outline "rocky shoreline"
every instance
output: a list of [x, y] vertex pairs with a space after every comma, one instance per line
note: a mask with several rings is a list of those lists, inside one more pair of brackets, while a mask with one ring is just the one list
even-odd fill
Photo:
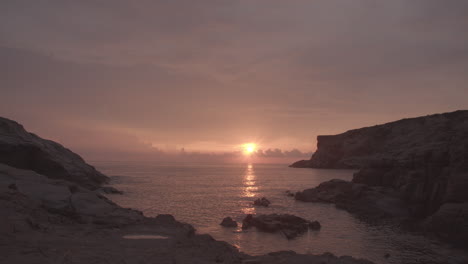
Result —
[[371, 262], [346, 256], [337, 257], [330, 253], [319, 255], [311, 255], [297, 254], [291, 251], [274, 252], [261, 256], [249, 256], [228, 243], [214, 240], [211, 236], [198, 234], [191, 225], [177, 221], [170, 215], [159, 215], [153, 218], [144, 216], [141, 212], [120, 207], [100, 193], [117, 193], [119, 191], [102, 185], [108, 182], [108, 178], [86, 163], [81, 157], [57, 143], [43, 139], [26, 131], [16, 122], [0, 117], [0, 216], [0, 263], [147, 263], [331, 263], [365, 264]]
[[342, 169], [347, 168], [360, 169], [354, 175], [351, 182], [333, 180], [295, 194], [295, 198], [300, 201], [333, 203], [338, 207], [346, 210], [368, 221], [373, 222], [384, 219], [400, 224], [407, 224], [413, 230], [437, 237], [467, 250], [468, 240], [468, 166], [468, 111], [457, 111], [449, 113], [406, 119], [381, 125], [352, 130], [333, 136], [318, 136], [317, 150], [309, 160], [299, 161], [291, 165], [291, 167]]

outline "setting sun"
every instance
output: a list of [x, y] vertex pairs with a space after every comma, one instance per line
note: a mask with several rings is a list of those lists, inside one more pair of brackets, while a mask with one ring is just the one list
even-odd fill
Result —
[[243, 144], [243, 150], [244, 154], [249, 155], [250, 155], [256, 150], [257, 146], [255, 143], [245, 143], [247, 144]]

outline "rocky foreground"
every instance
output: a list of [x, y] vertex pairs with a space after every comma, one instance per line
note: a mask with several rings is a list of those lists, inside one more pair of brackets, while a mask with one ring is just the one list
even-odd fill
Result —
[[345, 168], [361, 169], [354, 176], [351, 182], [336, 180], [323, 183], [315, 188], [305, 190], [296, 194], [295, 198], [302, 201], [335, 203], [337, 207], [345, 209], [368, 220], [391, 219], [401, 223], [410, 222], [416, 229], [438, 237], [468, 249], [468, 111], [457, 111], [451, 113], [439, 114], [402, 120], [381, 125], [352, 130], [335, 136], [318, 136], [317, 150], [310, 159], [293, 163], [291, 167], [332, 168], [336, 169]]
[[125, 264], [136, 263], [274, 263], [321, 263], [362, 264], [371, 262], [350, 257], [337, 257], [329, 253], [321, 255], [303, 255], [288, 251], [271, 253], [263, 256], [250, 256], [242, 253], [235, 247], [225, 242], [214, 240], [211, 236], [197, 234], [191, 225], [177, 221], [170, 215], [159, 215], [154, 218], [145, 217], [140, 211], [121, 208], [100, 193], [117, 191], [101, 185], [109, 179], [83, 161], [81, 157], [57, 143], [42, 139], [35, 135], [28, 133], [20, 124], [0, 117], [0, 263], [28, 264], [33, 263], [121, 263]]

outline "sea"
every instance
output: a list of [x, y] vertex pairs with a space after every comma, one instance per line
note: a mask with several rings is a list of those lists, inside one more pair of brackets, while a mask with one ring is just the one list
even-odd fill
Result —
[[[408, 233], [391, 226], [375, 226], [362, 221], [344, 210], [338, 209], [332, 204], [300, 202], [286, 195], [286, 191], [294, 192], [314, 187], [325, 181], [332, 179], [351, 180], [354, 170], [345, 170], [298, 168], [291, 168], [284, 164], [262, 164], [248, 163], [244, 164], [174, 163], [95, 161], [92, 164], [103, 173], [111, 177], [111, 186], [123, 191], [124, 195], [108, 195], [109, 198], [121, 206], [140, 210], [147, 216], [155, 216], [159, 214], [171, 214], [178, 220], [193, 225], [199, 234], [208, 234], [219, 240], [225, 241], [237, 247], [240, 251], [253, 255], [260, 255], [275, 251], [290, 250], [300, 253], [321, 254], [327, 252], [340, 256], [346, 255], [370, 260], [376, 263], [468, 263], [468, 258], [465, 252], [453, 248], [443, 243], [419, 235]], [[220, 223], [224, 217], [231, 217], [240, 223], [247, 214], [272, 214], [292, 214], [306, 219], [320, 221], [322, 228], [318, 231], [310, 231], [292, 240], [287, 240], [282, 233], [270, 234], [253, 229], [245, 230], [222, 227]], [[258, 207], [253, 205], [254, 199], [265, 197], [272, 203], [269, 207]]]

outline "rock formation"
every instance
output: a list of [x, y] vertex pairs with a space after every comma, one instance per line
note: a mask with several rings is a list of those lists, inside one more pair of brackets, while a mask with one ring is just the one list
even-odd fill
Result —
[[299, 217], [293, 215], [287, 214], [280, 214], [258, 215], [254, 216], [250, 214], [243, 219], [242, 229], [247, 229], [251, 227], [256, 227], [258, 230], [266, 232], [281, 232], [285, 235], [287, 239], [292, 239], [296, 237], [301, 234], [305, 233], [308, 229], [317, 230], [321, 228], [320, 222], [316, 221], [309, 221]]
[[237, 227], [238, 225], [238, 223], [230, 217], [225, 217], [220, 224], [221, 226], [228, 227]]
[[297, 200], [308, 202], [313, 202], [334, 203], [338, 208], [345, 209], [369, 221], [376, 222], [386, 221], [390, 218], [395, 218], [404, 219], [410, 217], [409, 209], [406, 204], [401, 198], [399, 192], [391, 188], [383, 187], [377, 187], [345, 181], [344, 180], [334, 179], [320, 184], [319, 186], [296, 193], [295, 198]]
[[[426, 230], [435, 232], [444, 237], [449, 237], [454, 242], [468, 244], [468, 227], [466, 219], [466, 204], [468, 200], [468, 128], [468, 110], [407, 119], [376, 126], [352, 130], [335, 136], [318, 136], [317, 150], [310, 160], [296, 162], [290, 166], [295, 167], [328, 168], [351, 168], [360, 169], [353, 177], [352, 184], [363, 184], [371, 188], [360, 194], [361, 198], [369, 194], [369, 190], [384, 189], [391, 193], [393, 198], [397, 197], [403, 201], [405, 206], [400, 209], [408, 211], [412, 218], [426, 219], [424, 226]], [[297, 196], [300, 200], [321, 199], [325, 195], [319, 190], [303, 192]], [[446, 232], [458, 234], [450, 237]]]
[[265, 197], [261, 197], [263, 198], [259, 198], [254, 201], [254, 205], [259, 206], [267, 207], [269, 206], [271, 202]]
[[95, 189], [108, 180], [108, 178], [93, 167], [87, 164], [80, 156], [59, 144], [50, 140], [46, 140], [26, 131], [23, 126], [14, 121], [0, 117], [0, 163], [6, 164], [16, 168], [31, 170], [50, 178], [67, 180], [88, 188]]

